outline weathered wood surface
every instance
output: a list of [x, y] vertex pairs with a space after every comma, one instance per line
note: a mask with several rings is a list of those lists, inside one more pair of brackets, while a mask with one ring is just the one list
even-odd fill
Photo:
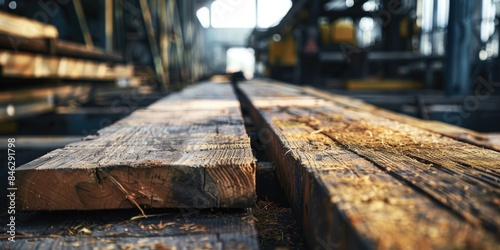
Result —
[[245, 131], [238, 102], [230, 85], [224, 84], [205, 83], [195, 86], [156, 102], [146, 109], [138, 111], [93, 135], [49, 153], [17, 169], [18, 199], [21, 208], [25, 210], [79, 210], [142, 207], [192, 207], [201, 208], [224, 207], [250, 207], [254, 204], [255, 192], [255, 164], [248, 137]]
[[[354, 109], [306, 94], [299, 88], [255, 80], [238, 86], [258, 123], [268, 136], [267, 141], [280, 181], [296, 211], [303, 216], [306, 237], [310, 247], [353, 248], [475, 248], [495, 249], [500, 242], [500, 153], [465, 143], [413, 125], [387, 118], [376, 112]], [[295, 105], [295, 101], [305, 98], [319, 99], [309, 105]], [[265, 100], [289, 100], [278, 106], [268, 105]]]
[[[17, 214], [15, 243], [8, 241], [8, 235], [0, 235], [0, 249], [229, 249], [258, 249], [257, 235], [253, 217], [246, 212], [236, 211], [211, 212], [200, 210], [178, 210], [146, 211], [153, 217], [137, 219], [132, 217], [138, 214], [133, 210], [107, 211], [78, 212], [41, 212], [25, 214]], [[5, 217], [0, 217], [2, 231], [7, 231]]]
[[500, 144], [496, 143], [486, 135], [478, 132], [437, 121], [422, 120], [393, 112], [388, 110], [382, 109], [358, 99], [337, 95], [323, 91], [310, 87], [304, 87], [300, 89], [305, 93], [319, 97], [352, 110], [359, 110], [368, 112], [379, 115], [386, 118], [397, 121], [447, 136], [454, 139], [473, 144], [478, 146], [500, 151]]

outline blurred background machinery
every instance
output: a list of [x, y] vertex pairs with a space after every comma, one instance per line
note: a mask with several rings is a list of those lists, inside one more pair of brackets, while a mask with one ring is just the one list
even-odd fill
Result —
[[499, 68], [499, 36], [498, 27], [499, 1], [493, 0], [469, 1], [404, 0], [296, 0], [282, 20], [270, 29], [255, 28], [248, 39], [248, 45], [256, 51], [256, 74], [302, 85], [307, 84], [332, 90], [345, 95], [355, 96], [382, 107], [426, 119], [434, 119], [482, 131], [497, 131], [500, 120], [500, 100], [498, 96]]

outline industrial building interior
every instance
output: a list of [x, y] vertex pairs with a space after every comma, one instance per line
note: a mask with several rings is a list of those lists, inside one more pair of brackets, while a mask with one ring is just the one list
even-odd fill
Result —
[[[500, 149], [500, 1], [494, 0], [40, 0], [0, 0], [0, 103], [1, 177], [0, 245], [7, 249], [79, 248], [84, 249], [228, 249], [460, 248], [487, 249], [499, 243], [500, 221]], [[218, 98], [227, 102], [234, 99], [238, 111], [224, 110], [232, 126], [240, 125], [252, 154], [254, 201], [231, 206], [221, 201], [209, 206], [150, 205], [138, 204], [128, 188], [106, 174], [128, 200], [117, 207], [96, 206], [71, 209], [55, 209], [48, 203], [35, 210], [23, 190], [37, 189], [30, 171], [64, 154], [60, 149], [83, 155], [77, 148], [83, 146], [103, 151], [116, 146], [157, 149], [155, 142], [164, 131], [146, 133], [153, 139], [135, 143], [115, 134], [109, 142], [95, 146], [108, 132], [134, 126], [140, 129], [155, 125], [167, 130], [189, 118], [172, 116], [161, 123], [159, 117], [138, 115], [156, 107], [194, 117], [193, 127], [212, 126], [200, 110], [216, 109], [218, 104], [188, 104], [201, 100]], [[341, 146], [339, 150], [348, 151], [409, 188], [420, 198], [408, 211], [418, 211], [406, 217], [443, 213], [451, 218], [446, 227], [439, 223], [439, 236], [409, 236], [398, 219], [386, 223], [402, 229], [399, 235], [378, 236], [379, 222], [368, 215], [371, 211], [343, 212], [362, 203], [335, 195], [351, 185], [354, 193], [363, 190], [360, 184], [341, 180], [330, 189], [324, 169], [310, 170], [299, 151], [299, 139], [317, 147], [315, 139], [301, 139], [299, 126], [287, 134], [287, 127], [300, 122], [308, 125], [307, 135], [324, 135]], [[410, 145], [402, 154], [468, 183], [464, 190], [483, 190], [484, 197], [441, 193], [419, 186], [419, 174], [397, 173], [397, 166], [371, 159], [377, 156], [350, 145], [351, 141], [329, 135], [339, 118], [351, 115], [371, 124], [379, 124], [365, 117], [386, 117], [379, 125], [405, 133], [426, 152], [426, 141], [416, 134], [426, 133], [440, 146], [433, 151], [460, 152], [466, 148], [471, 155], [454, 155], [454, 168], [444, 155], [441, 161], [417, 150], [422, 156], [410, 155]], [[78, 168], [79, 159], [55, 166], [67, 174]], [[16, 230], [12, 231], [12, 199], [8, 197], [16, 186]], [[452, 177], [443, 177], [436, 185], [445, 188], [453, 183]], [[161, 164], [175, 168], [189, 161], [165, 161]], [[339, 133], [347, 138], [355, 125], [345, 125]], [[145, 164], [138, 155], [130, 164], [136, 169]], [[195, 139], [187, 139], [170, 147], [185, 145], [189, 149]], [[331, 118], [323, 120], [315, 116], [321, 112], [331, 112]], [[453, 242], [445, 231], [465, 237]], [[56, 182], [67, 182], [55, 177], [51, 189], [62, 190]], [[103, 182], [96, 169], [97, 182], [102, 190], [106, 186]], [[365, 129], [364, 135], [374, 137], [376, 129]], [[120, 159], [111, 168], [127, 167]], [[230, 143], [217, 139], [213, 148]], [[178, 107], [157, 107], [178, 101]], [[202, 192], [207, 190], [208, 177], [204, 177]], [[216, 136], [230, 132], [217, 127]], [[294, 115], [305, 117], [278, 122]], [[193, 163], [194, 169], [205, 168], [203, 164]], [[345, 107], [348, 113], [332, 114]], [[14, 175], [11, 165], [21, 169]], [[389, 198], [382, 203], [394, 207]], [[375, 174], [365, 177], [374, 183]], [[426, 132], [409, 132], [409, 127]], [[195, 140], [209, 141], [206, 135]], [[385, 228], [381, 232], [398, 233]], [[188, 129], [193, 136], [198, 130]], [[356, 118], [346, 118], [347, 124]], [[247, 143], [243, 138], [237, 145]]]

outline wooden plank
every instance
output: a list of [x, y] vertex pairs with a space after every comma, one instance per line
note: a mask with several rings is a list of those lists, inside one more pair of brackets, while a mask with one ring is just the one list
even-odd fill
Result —
[[0, 48], [18, 51], [33, 52], [37, 53], [54, 55], [62, 57], [69, 57], [92, 60], [105, 61], [109, 63], [121, 63], [124, 61], [122, 56], [115, 52], [105, 51], [98, 48], [91, 48], [81, 44], [60, 40], [48, 40], [45, 38], [32, 38], [28, 39], [6, 34], [0, 33]]
[[[169, 236], [164, 237], [160, 236], [154, 236], [145, 238], [127, 237], [99, 238], [66, 237], [62, 238], [35, 238], [28, 240], [17, 241], [13, 244], [5, 244], [6, 249], [146, 249], [224, 249], [230, 250], [237, 249], [258, 249], [257, 239], [252, 239], [245, 235], [241, 236], [234, 233], [217, 235]], [[0, 243], [0, 246], [4, 245]]]
[[[18, 193], [20, 208], [27, 210], [79, 210], [142, 207], [192, 207], [201, 208], [224, 207], [250, 207], [254, 204], [255, 192], [255, 162], [250, 145], [250, 141], [245, 131], [238, 103], [230, 85], [207, 83], [190, 88], [159, 101], [148, 108], [134, 113], [113, 125], [100, 130], [97, 134], [87, 137], [82, 141], [70, 144], [64, 148], [53, 151], [17, 169], [16, 176], [19, 180]], [[205, 105], [211, 102], [219, 105]]]
[[[258, 249], [257, 235], [253, 218], [248, 212], [238, 211], [231, 211], [210, 213], [202, 210], [182, 211], [175, 210], [161, 211], [148, 210], [150, 218], [134, 219], [135, 211], [129, 210], [121, 210], [119, 211], [96, 211], [75, 213], [71, 211], [66, 213], [56, 212], [49, 213], [43, 212], [24, 214], [17, 214], [16, 229], [16, 242], [8, 242], [9, 235], [0, 235], [0, 249], [7, 249], [106, 249]], [[0, 228], [5, 231], [10, 230], [3, 224]]]
[[0, 103], [0, 121], [2, 121], [16, 120], [14, 119], [30, 116], [37, 114], [47, 113], [53, 111], [55, 108], [54, 104], [47, 99], [34, 99], [27, 102], [22, 103], [6, 104]]
[[100, 49], [95, 47], [91, 48], [87, 47], [87, 46], [76, 43], [61, 40], [57, 40], [54, 45], [55, 47], [55, 51], [56, 55], [61, 56], [65, 56], [70, 57], [87, 59], [94, 60], [99, 60], [109, 62], [117, 63], [121, 63], [124, 61], [122, 55], [118, 54], [120, 53]]
[[[38, 98], [48, 98], [51, 96], [58, 96], [62, 98], [65, 96], [69, 95], [73, 92], [77, 90], [77, 87], [70, 85], [61, 85], [63, 86], [47, 87], [42, 87], [24, 88], [20, 90], [0, 91], [0, 103], [6, 103], [20, 101], [25, 101]], [[90, 89], [90, 85], [86, 85], [82, 84], [83, 85], [78, 86], [86, 89]]]
[[382, 109], [364, 102], [358, 99], [337, 95], [310, 87], [304, 87], [300, 89], [305, 93], [319, 97], [350, 109], [370, 112], [384, 117], [393, 120], [401, 122], [427, 130], [441, 134], [457, 140], [473, 144], [478, 146], [500, 151], [500, 145], [491, 141], [492, 140], [485, 135], [468, 129], [455, 126], [437, 121], [426, 121]]
[[341, 106], [351, 109], [364, 111], [376, 114], [392, 120], [399, 121], [414, 126], [447, 136], [451, 138], [478, 146], [500, 151], [500, 145], [486, 135], [481, 133], [464, 128], [437, 121], [422, 120], [412, 117], [386, 110], [367, 103], [359, 99], [343, 96], [320, 90], [310, 86], [300, 87], [290, 85], [280, 82], [266, 79], [265, 82], [281, 86], [294, 92], [307, 94], [309, 97], [313, 96], [322, 100], [327, 100]]
[[53, 99], [63, 100], [71, 98], [79, 100], [85, 99], [91, 91], [91, 84], [74, 84], [72, 85], [64, 85], [52, 87], [26, 87], [21, 90], [0, 91], [0, 121], [13, 120], [17, 118], [46, 112], [53, 111], [55, 107]]
[[45, 38], [54, 39], [58, 37], [58, 32], [56, 27], [52, 25], [46, 24], [35, 20], [22, 17], [6, 13], [7, 12], [0, 11], [0, 32], [20, 37], [32, 39], [39, 38]]
[[4, 50], [0, 50], [0, 66], [2, 67], [1, 76], [13, 78], [52, 78], [88, 80], [112, 80], [133, 77], [134, 71], [134, 67], [131, 65], [118, 64], [110, 67], [106, 62], [102, 62], [64, 57], [51, 56], [22, 52], [15, 52]]
[[493, 134], [488, 134], [486, 135], [489, 139], [490, 142], [498, 148], [500, 148], [500, 134], [498, 133], [491, 133]]
[[[304, 233], [311, 249], [320, 248], [466, 248], [493, 249], [499, 244], [500, 212], [499, 172], [500, 153], [461, 142], [411, 125], [388, 119], [375, 113], [351, 109], [333, 102], [296, 106], [293, 100], [311, 96], [304, 93], [301, 89], [257, 81], [238, 85], [259, 125], [269, 136], [267, 146], [270, 150], [280, 181], [294, 208], [304, 219]], [[263, 100], [289, 99], [289, 104], [276, 107], [265, 105]]]

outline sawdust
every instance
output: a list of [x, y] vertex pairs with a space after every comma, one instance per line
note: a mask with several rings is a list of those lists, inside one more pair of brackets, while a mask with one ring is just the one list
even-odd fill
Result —
[[297, 233], [294, 225], [298, 221], [288, 221], [288, 223], [283, 223], [283, 220], [291, 219], [295, 219], [292, 209], [283, 207], [272, 201], [259, 200], [253, 210], [254, 216], [257, 218], [256, 223], [256, 227], [259, 234], [259, 238], [261, 238], [261, 245], [266, 241], [274, 243], [278, 246], [281, 245], [291, 246], [296, 245], [293, 238], [298, 237], [293, 233]]

